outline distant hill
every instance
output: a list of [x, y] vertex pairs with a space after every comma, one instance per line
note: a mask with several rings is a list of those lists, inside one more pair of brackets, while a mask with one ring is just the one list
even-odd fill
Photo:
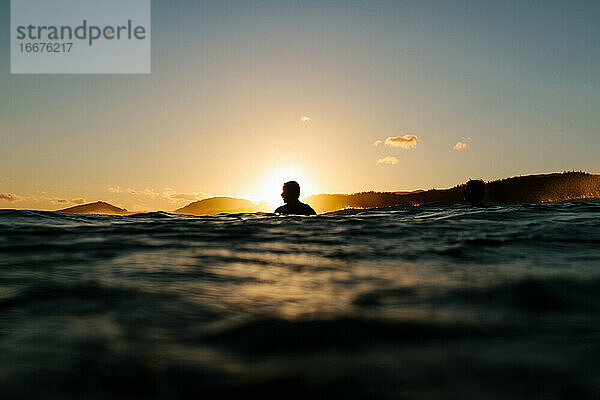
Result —
[[240, 213], [267, 212], [272, 211], [267, 205], [266, 203], [257, 204], [248, 200], [229, 197], [215, 197], [197, 201], [174, 211], [177, 214], [202, 215], [208, 215], [222, 213]]
[[117, 207], [107, 203], [100, 201], [97, 202], [85, 204], [72, 207], [60, 210], [58, 212], [72, 213], [85, 214], [98, 214], [121, 215], [128, 215], [132, 213], [125, 209]]
[[[584, 198], [600, 198], [600, 176], [581, 172], [566, 172], [549, 174], [523, 176], [504, 179], [487, 183], [485, 202], [500, 203], [536, 203]], [[419, 191], [403, 194], [396, 192], [365, 192], [353, 194], [323, 194], [311, 196], [305, 199], [318, 213], [328, 212], [346, 208], [369, 208], [419, 204], [436, 202], [459, 203], [465, 203], [463, 196], [464, 184], [460, 184], [450, 189]]]

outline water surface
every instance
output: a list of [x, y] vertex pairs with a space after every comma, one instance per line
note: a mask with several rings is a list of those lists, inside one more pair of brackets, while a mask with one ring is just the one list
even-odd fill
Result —
[[443, 204], [360, 211], [350, 210], [312, 217], [283, 217], [264, 214], [193, 216], [153, 213], [126, 216], [80, 215], [34, 211], [0, 210], [0, 396], [47, 398], [175, 398], [221, 394], [286, 398], [335, 398], [464, 399], [599, 398], [600, 394], [600, 206], [599, 200], [535, 205], [491, 205], [485, 208]]

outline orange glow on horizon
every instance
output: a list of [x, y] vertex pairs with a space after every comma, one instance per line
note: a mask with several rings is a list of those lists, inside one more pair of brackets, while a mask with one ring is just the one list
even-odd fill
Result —
[[282, 187], [285, 182], [293, 180], [297, 181], [300, 185], [301, 189], [301, 199], [314, 194], [316, 189], [313, 178], [308, 174], [306, 170], [295, 165], [280, 165], [262, 174], [249, 192], [242, 196], [256, 202], [266, 202], [273, 206], [282, 205], [283, 201], [281, 197]]

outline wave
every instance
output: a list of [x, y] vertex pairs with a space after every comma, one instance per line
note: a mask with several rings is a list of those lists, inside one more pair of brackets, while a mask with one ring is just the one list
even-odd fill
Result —
[[157, 212], [118, 216], [0, 209], [0, 393], [5, 398], [180, 398], [216, 395], [307, 398], [441, 398], [496, 399], [563, 398], [594, 399], [600, 393], [597, 340], [600, 323], [600, 201], [583, 201], [547, 204], [470, 206], [441, 204], [340, 211], [314, 217], [276, 216], [267, 212], [194, 216]]
[[361, 294], [354, 299], [353, 304], [363, 307], [377, 307], [383, 304], [391, 304], [402, 305], [420, 303], [441, 306], [457, 306], [479, 309], [482, 313], [495, 312], [502, 308], [507, 312], [541, 312], [553, 314], [571, 312], [600, 315], [600, 293], [598, 289], [600, 285], [600, 278], [586, 279], [581, 279], [565, 276], [558, 276], [545, 278], [527, 277], [484, 287], [466, 287], [455, 289], [440, 290], [434, 287], [403, 287], [366, 292]]

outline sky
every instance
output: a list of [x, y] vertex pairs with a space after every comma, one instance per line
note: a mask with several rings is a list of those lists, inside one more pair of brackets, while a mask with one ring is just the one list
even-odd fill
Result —
[[229, 196], [277, 202], [283, 181], [299, 180], [303, 196], [318, 193], [348, 193], [371, 190], [390, 191], [453, 187], [471, 178], [490, 180], [518, 175], [579, 170], [600, 173], [600, 2], [592, 1], [232, 1], [152, 0], [152, 73], [145, 75], [10, 75], [10, 1], [0, 0], [0, 141], [0, 208], [56, 209], [100, 200], [132, 210], [173, 210], [198, 199], [214, 196]]

